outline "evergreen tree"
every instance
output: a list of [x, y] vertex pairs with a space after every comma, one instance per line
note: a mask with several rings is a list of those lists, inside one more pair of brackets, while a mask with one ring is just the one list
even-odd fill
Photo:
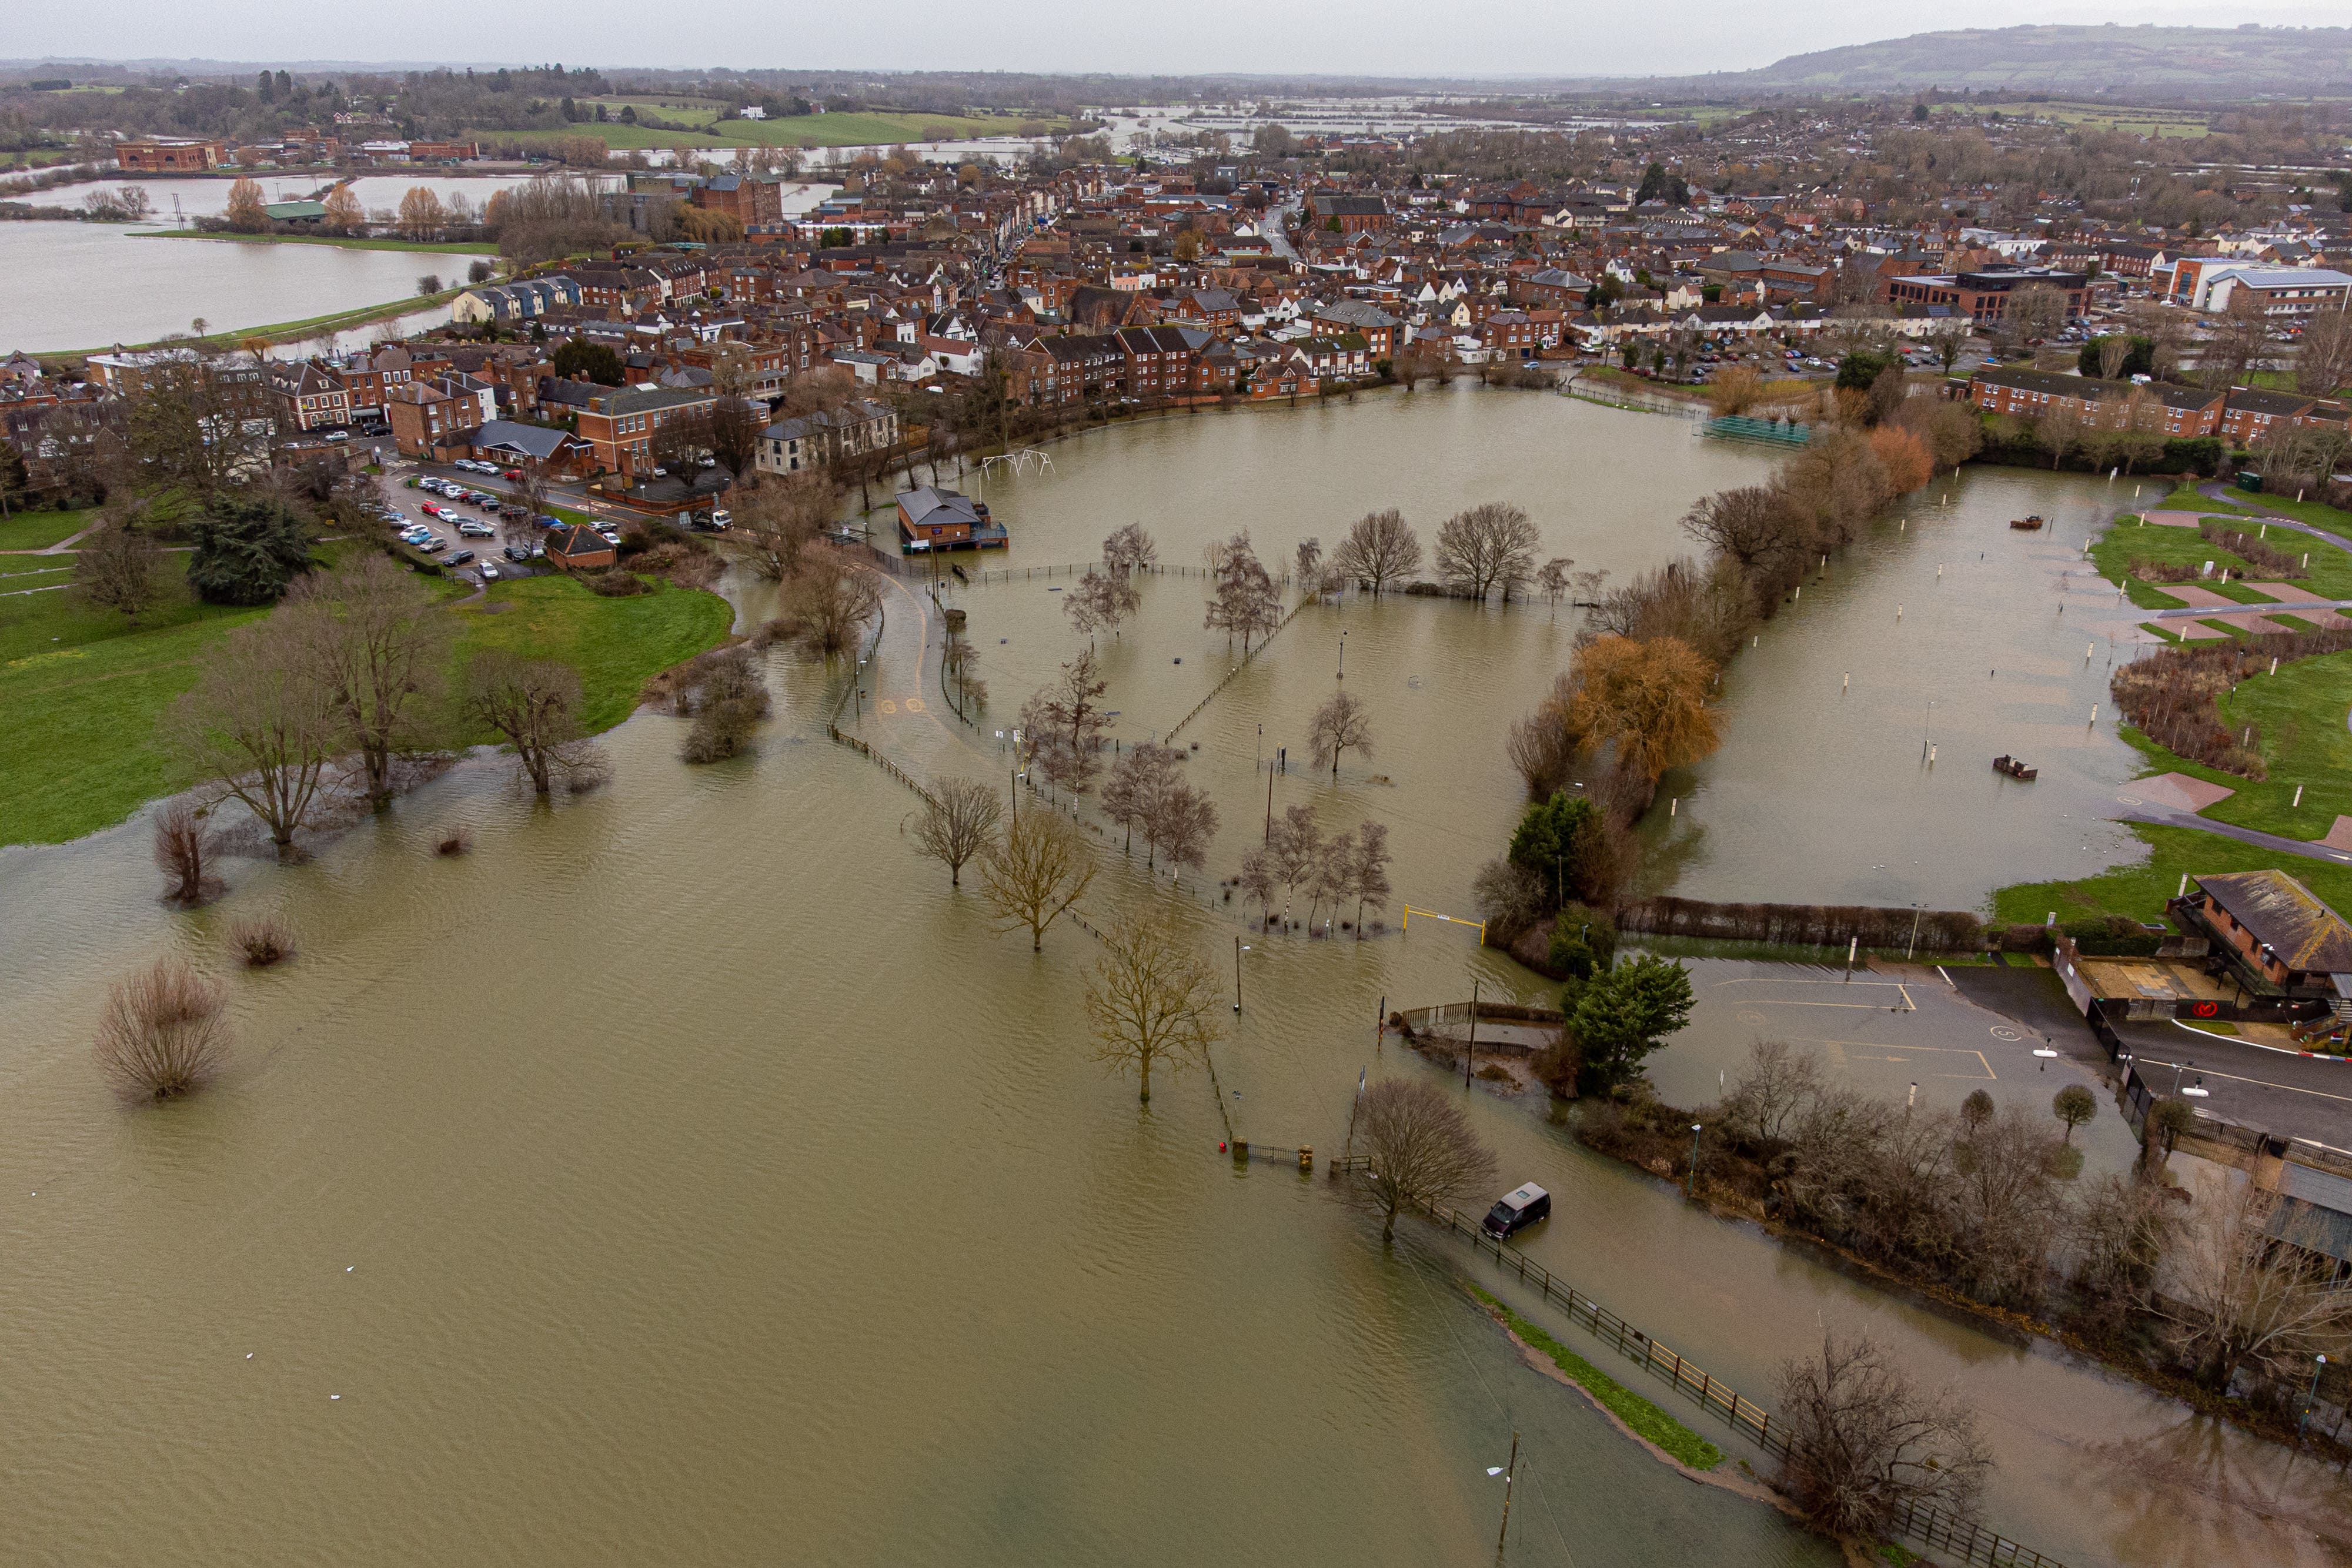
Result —
[[215, 497], [188, 526], [195, 543], [186, 577], [197, 597], [209, 603], [247, 606], [269, 604], [283, 595], [292, 580], [312, 565], [306, 522], [281, 501], [268, 496], [247, 497], [226, 492]]

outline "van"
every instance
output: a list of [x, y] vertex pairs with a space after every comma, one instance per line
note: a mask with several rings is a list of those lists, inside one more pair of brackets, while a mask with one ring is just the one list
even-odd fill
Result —
[[1497, 1201], [1485, 1218], [1482, 1228], [1486, 1234], [1498, 1239], [1507, 1238], [1549, 1215], [1551, 1205], [1550, 1196], [1542, 1188], [1531, 1183], [1521, 1186]]
[[709, 525], [715, 531], [724, 531], [729, 528], [731, 521], [731, 513], [727, 508], [714, 509], [709, 515]]

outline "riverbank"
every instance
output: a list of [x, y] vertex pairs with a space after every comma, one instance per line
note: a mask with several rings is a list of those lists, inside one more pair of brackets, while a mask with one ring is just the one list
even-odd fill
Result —
[[[447, 304], [472, 285], [461, 284], [440, 291], [316, 317], [191, 337], [181, 335], [123, 347], [143, 349], [197, 342], [225, 351], [239, 350], [255, 340], [268, 340], [272, 346], [373, 324]], [[81, 369], [92, 354], [119, 351], [115, 346], [37, 352], [33, 355], [48, 371]]]
[[250, 234], [185, 229], [133, 231], [129, 237], [207, 240], [252, 245], [318, 246], [348, 250], [410, 252], [483, 256], [484, 242], [423, 242], [384, 237], [295, 234]]

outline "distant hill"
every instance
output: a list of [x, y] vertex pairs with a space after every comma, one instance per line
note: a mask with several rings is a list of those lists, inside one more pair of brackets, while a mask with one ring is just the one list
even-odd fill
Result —
[[1761, 69], [1697, 78], [1709, 91], [1879, 92], [1928, 88], [2083, 94], [2108, 89], [2142, 96], [2240, 99], [2266, 94], [2308, 97], [2352, 92], [2352, 28], [2124, 26], [2110, 25], [2023, 26], [1937, 32], [1789, 57]]

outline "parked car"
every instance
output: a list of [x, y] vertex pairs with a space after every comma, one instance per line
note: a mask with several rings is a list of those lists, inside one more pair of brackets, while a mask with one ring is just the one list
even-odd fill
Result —
[[459, 523], [457, 530], [462, 537], [488, 538], [495, 536], [495, 529], [488, 525], [478, 521], [469, 519]]
[[328, 444], [341, 444], [347, 443], [350, 439], [350, 434], [345, 431], [333, 431], [326, 434], [322, 439]]
[[500, 573], [495, 563], [484, 561], [479, 568], [480, 575], [486, 583], [499, 579]]
[[520, 564], [526, 562], [530, 559], [531, 552], [523, 547], [517, 545], [508, 545], [500, 551], [507, 560]]
[[518, 467], [509, 467], [501, 471], [502, 476], [510, 483], [521, 483], [525, 477], [524, 471]]
[[560, 526], [561, 519], [550, 514], [541, 514], [534, 517], [531, 520], [534, 526], [542, 528], [550, 528]]
[[417, 542], [415, 549], [430, 553], [446, 549], [446, 542], [437, 537], [431, 537]]
[[450, 553], [444, 561], [447, 565], [461, 565], [473, 561], [476, 558], [476, 554], [471, 549], [459, 549]]
[[618, 547], [621, 542], [621, 536], [618, 531], [608, 528], [596, 530], [599, 535], [610, 544]]
[[1529, 1182], [1506, 1195], [1494, 1205], [1482, 1223], [1482, 1228], [1488, 1236], [1506, 1238], [1549, 1216], [1551, 1208], [1550, 1196], [1539, 1186]]

